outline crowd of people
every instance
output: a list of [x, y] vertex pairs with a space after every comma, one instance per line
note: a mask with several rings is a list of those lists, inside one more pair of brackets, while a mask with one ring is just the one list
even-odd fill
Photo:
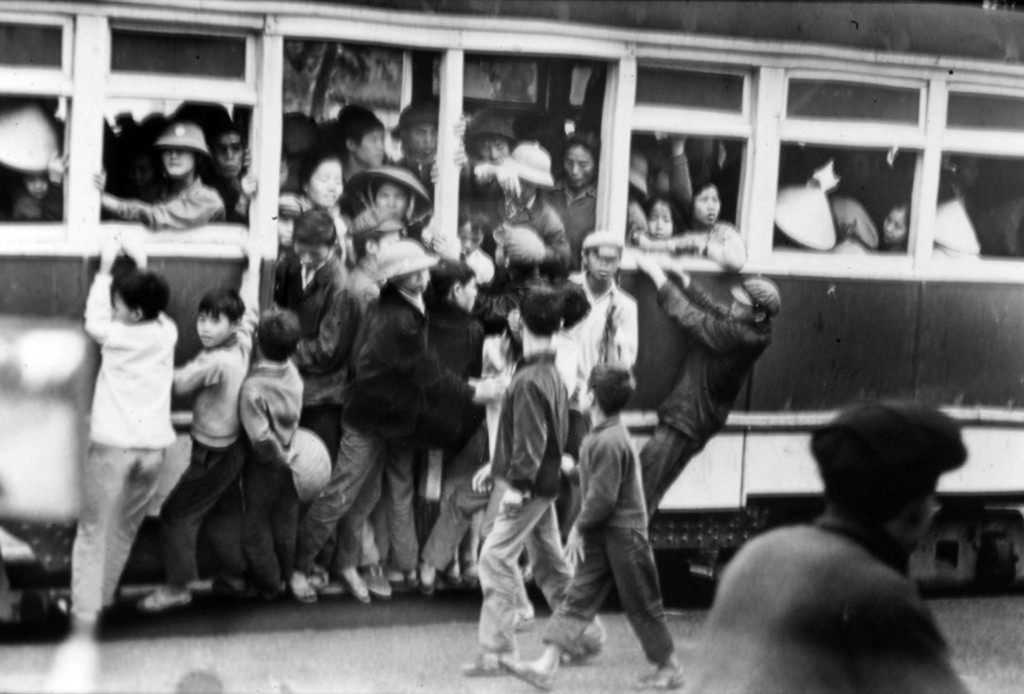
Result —
[[[166, 583], [138, 603], [146, 613], [181, 608], [192, 601], [198, 536], [206, 533], [215, 554], [214, 590], [231, 597], [313, 603], [334, 584], [364, 604], [414, 589], [430, 596], [442, 582], [482, 589], [478, 655], [462, 672], [468, 678], [513, 674], [542, 690], [551, 687], [560, 664], [592, 660], [604, 648], [605, 632], [597, 613], [614, 584], [653, 671], [640, 678], [643, 688], [672, 689], [682, 686], [682, 674], [666, 622], [647, 527], [668, 488], [722, 426], [750, 370], [769, 345], [782, 297], [768, 278], [736, 276], [730, 304], [711, 297], [666, 251], [702, 254], [733, 270], [744, 264], [735, 230], [719, 222], [719, 186], [712, 182], [668, 186], [689, 195], [691, 230], [676, 235], [675, 201], [655, 199], [630, 233], [638, 245], [637, 267], [654, 285], [660, 307], [692, 342], [650, 441], [637, 453], [619, 415], [632, 396], [639, 337], [637, 302], [617, 284], [627, 233], [594, 229], [594, 188], [599, 142], [580, 132], [564, 141], [564, 175], [556, 183], [550, 155], [537, 141], [520, 141], [499, 113], [479, 113], [465, 131], [464, 192], [457, 236], [434, 228], [430, 216], [436, 145], [436, 104], [414, 104], [404, 111], [396, 132], [407, 156], [385, 164], [382, 123], [367, 108], [348, 106], [328, 129], [289, 116], [282, 169], [280, 252], [274, 278], [273, 305], [259, 314], [252, 254], [239, 288], [202, 295], [195, 328], [202, 349], [186, 365], [173, 366], [178, 327], [164, 312], [173, 287], [146, 266], [145, 250], [134, 242], [107, 242], [86, 305], [86, 331], [99, 343], [102, 357], [92, 410], [90, 447], [83, 471], [83, 503], [72, 559], [72, 613], [75, 625], [90, 630], [111, 603], [174, 433], [170, 420], [171, 393], [192, 398], [191, 459], [159, 512]], [[224, 196], [197, 176], [197, 162], [243, 151], [231, 127], [212, 139], [207, 124], [173, 118], [154, 140], [169, 184], [149, 204], [104, 192], [105, 211], [170, 229], [201, 216], [228, 214]], [[826, 467], [826, 489], [842, 512], [874, 529], [876, 520], [857, 506], [874, 501], [845, 466], [829, 477], [845, 439], [816, 454]], [[552, 611], [540, 660], [521, 661], [515, 635], [535, 620], [526, 584], [533, 579]], [[947, 464], [907, 483], [877, 515], [880, 522], [900, 515], [963, 457], [950, 456]], [[239, 212], [254, 192], [239, 166], [232, 209]], [[430, 493], [418, 459], [439, 464], [440, 486]], [[417, 522], [423, 496], [439, 502], [432, 523]], [[339, 146], [325, 146], [326, 131]]]

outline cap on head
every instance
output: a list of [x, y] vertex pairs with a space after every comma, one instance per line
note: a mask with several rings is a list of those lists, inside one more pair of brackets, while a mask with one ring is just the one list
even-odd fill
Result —
[[439, 121], [439, 103], [435, 100], [412, 103], [402, 111], [399, 120], [398, 124], [392, 131], [393, 137], [400, 137], [403, 130], [418, 125], [424, 124], [437, 126]]
[[508, 163], [513, 166], [519, 179], [524, 182], [532, 184], [540, 188], [551, 188], [555, 184], [551, 171], [551, 158], [548, 152], [536, 142], [524, 142], [516, 146], [511, 155]]
[[778, 314], [781, 308], [781, 297], [777, 285], [772, 281], [763, 277], [748, 277], [738, 284], [733, 286], [731, 291], [734, 298], [740, 302], [752, 307], [756, 310], [764, 311], [768, 316], [774, 316]]
[[824, 483], [826, 497], [853, 515], [878, 522], [890, 520], [913, 499], [934, 492], [940, 475], [963, 465], [967, 455], [958, 423], [934, 408], [916, 404], [884, 403], [858, 405], [846, 410], [813, 434], [811, 447]]
[[524, 226], [517, 226], [505, 224], [495, 233], [495, 241], [502, 246], [510, 264], [517, 267], [527, 267], [539, 265], [543, 261], [546, 250], [543, 240], [532, 227]]
[[499, 137], [508, 141], [510, 148], [514, 143], [516, 138], [510, 118], [494, 111], [485, 110], [477, 113], [473, 118], [467, 129], [466, 140], [471, 143], [485, 137]]
[[176, 121], [169, 124], [153, 145], [158, 149], [173, 149], [193, 151], [209, 157], [210, 153], [202, 130], [198, 125], [190, 121]]
[[396, 278], [430, 268], [438, 264], [438, 257], [428, 253], [422, 245], [412, 239], [402, 239], [382, 250], [377, 258], [378, 278], [383, 281]]
[[584, 238], [582, 246], [583, 250], [587, 250], [597, 248], [613, 248], [622, 251], [624, 248], [624, 240], [622, 234], [610, 231], [595, 231]]

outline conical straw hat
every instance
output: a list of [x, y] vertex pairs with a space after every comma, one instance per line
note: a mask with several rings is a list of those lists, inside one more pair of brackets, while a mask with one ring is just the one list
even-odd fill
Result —
[[963, 254], [972, 255], [980, 255], [980, 248], [975, 231], [961, 200], [953, 199], [939, 205], [936, 212], [934, 239], [935, 245]]
[[836, 233], [829, 204], [825, 191], [818, 187], [806, 186], [794, 186], [780, 190], [777, 199], [775, 218], [775, 223], [786, 236], [801, 245], [816, 250], [828, 250], [834, 247], [836, 242]]
[[0, 111], [0, 164], [24, 172], [37, 172], [46, 170], [51, 159], [59, 153], [57, 134], [52, 121], [38, 104], [30, 103]]

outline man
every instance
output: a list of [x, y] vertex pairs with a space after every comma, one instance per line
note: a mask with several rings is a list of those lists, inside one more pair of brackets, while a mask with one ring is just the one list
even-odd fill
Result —
[[433, 192], [433, 172], [435, 164], [438, 138], [438, 122], [439, 104], [435, 101], [426, 101], [411, 104], [402, 111], [398, 125], [392, 132], [393, 137], [400, 139], [402, 146], [402, 158], [398, 165], [410, 170], [429, 191]]
[[926, 532], [937, 507], [935, 492], [939, 475], [962, 465], [967, 456], [958, 425], [940, 412], [923, 406], [879, 403], [853, 407], [813, 434], [811, 447], [823, 479], [826, 511], [814, 524], [789, 527], [770, 532], [745, 545], [726, 570], [708, 620], [702, 654], [697, 659], [692, 692], [840, 692], [963, 693], [967, 690], [950, 666], [947, 645], [907, 573], [908, 555]]
[[204, 128], [211, 155], [211, 171], [207, 176], [209, 185], [215, 188], [224, 201], [227, 222], [247, 223], [251, 201], [256, 192], [257, 184], [255, 176], [247, 171], [247, 152], [242, 130], [225, 111], [214, 111]]
[[653, 435], [640, 453], [648, 513], [653, 516], [664, 494], [688, 463], [723, 426], [729, 411], [754, 364], [771, 342], [773, 317], [780, 311], [781, 301], [777, 287], [769, 279], [751, 276], [733, 287], [733, 303], [728, 307], [721, 306], [694, 285], [689, 274], [673, 266], [669, 267], [680, 277], [682, 289], [669, 281], [656, 257], [639, 253], [636, 266], [647, 275], [655, 285], [660, 306], [694, 342], [689, 346], [677, 385], [658, 410], [658, 424]]

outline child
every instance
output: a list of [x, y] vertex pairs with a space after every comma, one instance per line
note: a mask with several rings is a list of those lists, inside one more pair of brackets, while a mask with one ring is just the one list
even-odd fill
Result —
[[678, 210], [673, 202], [663, 197], [653, 197], [648, 206], [647, 233], [636, 235], [636, 244], [645, 251], [662, 251], [707, 257], [728, 271], [738, 271], [745, 264], [746, 254], [741, 235], [731, 224], [719, 220], [718, 216], [721, 205], [716, 184], [709, 182], [697, 186], [692, 218], [693, 229], [684, 232], [680, 230]]
[[[216, 190], [202, 183], [198, 171], [200, 162], [208, 160], [210, 156], [203, 134], [199, 126], [189, 121], [171, 122], [154, 144], [155, 149], [161, 150], [161, 161], [167, 182], [159, 201], [154, 203], [122, 199], [105, 192], [106, 175], [103, 171], [95, 177], [95, 184], [102, 194], [101, 203], [103, 209], [120, 219], [130, 221], [140, 221], [153, 230], [185, 230], [225, 219], [224, 204]], [[206, 160], [197, 159], [201, 154]]]
[[618, 415], [633, 393], [634, 385], [629, 371], [619, 366], [600, 364], [595, 366], [588, 380], [589, 393], [592, 397], [588, 407], [594, 428], [583, 444], [580, 461], [582, 508], [566, 543], [566, 555], [576, 571], [562, 601], [556, 608], [544, 636], [545, 652], [537, 661], [509, 665], [514, 674], [540, 689], [550, 689], [564, 653], [570, 652], [573, 643], [593, 621], [614, 583], [629, 620], [649, 661], [656, 665], [656, 671], [640, 678], [639, 687], [673, 690], [682, 686], [680, 668], [665, 618], [653, 554], [647, 535], [647, 515], [638, 459], [627, 431]]
[[252, 579], [261, 596], [269, 599], [276, 596], [293, 569], [300, 502], [289, 465], [290, 446], [298, 427], [302, 404], [303, 384], [297, 368], [291, 360], [301, 335], [299, 321], [293, 312], [285, 310], [270, 310], [263, 313], [257, 331], [257, 356], [251, 371], [242, 384], [239, 400], [239, 416], [250, 441], [251, 451], [243, 470], [243, 486], [245, 501], [243, 520], [243, 547], [250, 564]]
[[[196, 357], [173, 373], [174, 394], [194, 397], [190, 463], [162, 506], [160, 514], [161, 539], [167, 582], [139, 603], [141, 611], [156, 612], [189, 604], [192, 598], [188, 583], [197, 579], [195, 554], [197, 536], [205, 518], [237, 481], [246, 457], [246, 447], [239, 419], [239, 391], [248, 370], [258, 300], [254, 273], [247, 267], [242, 276], [242, 297], [234, 290], [211, 291], [204, 295], [199, 303], [196, 327], [202, 349]], [[210, 534], [219, 557], [230, 568], [240, 573], [244, 570], [239, 539]], [[218, 578], [236, 593], [245, 589], [241, 576], [225, 576]]]
[[384, 214], [373, 205], [358, 215], [354, 222], [352, 240], [356, 263], [348, 275], [347, 284], [350, 293], [355, 296], [363, 312], [371, 302], [380, 295], [380, 284], [378, 278], [378, 255], [401, 238], [404, 228], [401, 222]]
[[493, 259], [481, 247], [486, 229], [490, 222], [490, 217], [484, 212], [473, 208], [468, 205], [461, 205], [459, 211], [459, 220], [458, 237], [460, 244], [460, 258], [473, 269], [477, 282], [481, 285], [488, 285], [494, 277], [495, 267]]
[[63, 217], [62, 205], [53, 205], [50, 194], [50, 181], [46, 172], [33, 172], [22, 175], [23, 188], [15, 194], [11, 217], [11, 221], [60, 221]]
[[503, 398], [491, 470], [494, 485], [489, 504], [494, 520], [479, 559], [480, 582], [484, 597], [479, 626], [480, 653], [474, 662], [462, 668], [464, 677], [488, 677], [503, 673], [503, 666], [515, 661], [515, 635], [521, 580], [517, 563], [525, 542], [537, 582], [552, 607], [560, 602], [571, 577], [564, 558], [553, 505], [558, 492], [561, 458], [566, 441], [568, 420], [568, 395], [557, 370], [551, 339], [562, 323], [562, 297], [556, 289], [540, 286], [530, 289], [520, 304], [523, 327], [522, 359]]
[[82, 507], [72, 555], [72, 611], [76, 626], [92, 629], [101, 611], [113, 603], [115, 589], [148, 505], [156, 490], [158, 473], [164, 457], [164, 449], [176, 441], [170, 418], [174, 350], [178, 335], [175, 323], [163, 313], [169, 299], [168, 285], [162, 277], [146, 270], [145, 251], [133, 245], [120, 245], [135, 262], [137, 268], [110, 276], [119, 245], [112, 241], [103, 245], [99, 268], [86, 302], [85, 331], [100, 344], [101, 362], [93, 400], [89, 452], [82, 471]]
[[909, 226], [909, 204], [903, 203], [892, 208], [883, 222], [882, 245], [882, 250], [893, 252], [905, 252], [908, 246]]

